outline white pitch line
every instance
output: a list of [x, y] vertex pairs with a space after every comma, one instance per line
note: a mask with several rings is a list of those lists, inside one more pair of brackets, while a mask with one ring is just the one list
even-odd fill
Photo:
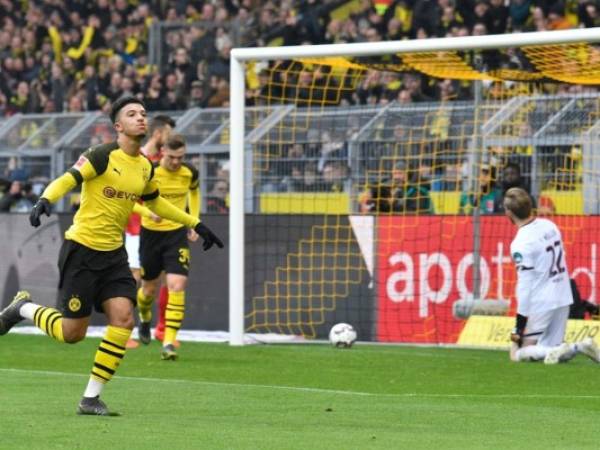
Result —
[[[424, 393], [404, 393], [392, 394], [351, 391], [317, 388], [239, 383], [233, 383], [215, 382], [194, 380], [154, 378], [145, 377], [123, 376], [117, 376], [114, 380], [133, 381], [141, 381], [183, 384], [192, 384], [233, 388], [255, 388], [277, 390], [283, 390], [308, 393], [346, 395], [351, 396], [401, 398], [484, 398], [491, 399], [495, 398], [502, 399], [521, 398], [538, 399], [581, 399], [600, 400], [600, 395], [576, 395], [554, 394], [446, 394]], [[17, 373], [23, 373], [37, 375], [83, 377], [88, 378], [90, 374], [83, 374], [54, 371], [34, 370], [11, 368], [0, 368], [0, 372]]]

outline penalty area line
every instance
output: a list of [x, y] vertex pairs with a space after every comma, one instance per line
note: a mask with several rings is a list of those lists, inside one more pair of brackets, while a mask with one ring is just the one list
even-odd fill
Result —
[[[419, 393], [377, 393], [305, 387], [269, 385], [245, 383], [232, 383], [192, 380], [126, 376], [117, 376], [114, 380], [119, 381], [150, 382], [157, 383], [187, 384], [223, 387], [228, 388], [282, 390], [296, 392], [335, 395], [392, 398], [452, 398], [513, 399], [581, 399], [600, 400], [600, 395], [579, 395], [557, 394], [474, 394], [463, 393], [457, 394]], [[63, 377], [67, 376], [88, 378], [90, 374], [82, 374], [56, 371], [36, 370], [12, 368], [0, 368], [0, 372]]]

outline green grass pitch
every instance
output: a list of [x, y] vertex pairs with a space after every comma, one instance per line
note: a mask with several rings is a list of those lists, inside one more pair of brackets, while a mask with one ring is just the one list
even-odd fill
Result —
[[103, 400], [122, 417], [78, 417], [74, 411], [84, 388], [98, 340], [90, 339], [74, 346], [58, 344], [45, 337], [10, 334], [0, 338], [0, 449], [129, 449], [159, 450], [166, 449], [279, 449], [416, 449], [599, 448], [598, 426], [600, 419], [600, 393], [597, 389], [600, 367], [581, 356], [567, 365], [511, 364], [505, 352], [367, 345], [358, 345], [349, 350], [338, 350], [325, 345], [275, 345], [232, 348], [224, 344], [183, 343], [178, 362], [160, 362], [158, 343], [128, 351], [115, 379], [106, 387]]

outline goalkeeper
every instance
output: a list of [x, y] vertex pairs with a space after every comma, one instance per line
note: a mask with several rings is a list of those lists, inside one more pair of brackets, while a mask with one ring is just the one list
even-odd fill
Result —
[[571, 344], [563, 343], [570, 306], [573, 301], [564, 248], [560, 231], [552, 221], [533, 216], [531, 196], [523, 188], [511, 188], [506, 193], [503, 201], [505, 213], [518, 229], [510, 248], [512, 258], [515, 263], [517, 271], [517, 315], [516, 326], [511, 335], [512, 346], [510, 353], [511, 360], [516, 362], [544, 360], [545, 364], [554, 364], [572, 359], [578, 353], [587, 354], [594, 362], [600, 362], [600, 352], [594, 341], [590, 338], [578, 343]]
[[127, 254], [123, 244], [123, 232], [134, 205], [138, 199], [144, 200], [148, 208], [161, 217], [180, 223], [197, 232], [204, 240], [204, 249], [215, 245], [223, 247], [221, 240], [197, 218], [185, 213], [160, 196], [154, 174], [154, 168], [148, 159], [140, 153], [141, 143], [146, 134], [147, 124], [146, 110], [143, 103], [135, 97], [123, 97], [113, 104], [110, 116], [117, 134], [117, 140], [113, 143], [92, 147], [82, 155], [73, 167], [49, 185], [31, 211], [30, 222], [35, 227], [39, 227], [41, 214], [50, 215], [50, 206], [78, 185], [82, 184], [81, 205], [70, 228], [66, 231], [59, 257], [59, 310], [33, 303], [29, 293], [22, 291], [17, 294], [12, 303], [0, 313], [0, 335], [4, 335], [16, 324], [25, 319], [32, 320], [36, 326], [56, 341], [75, 344], [85, 338], [93, 307], [107, 316], [108, 327], [96, 353], [89, 381], [78, 407], [78, 414], [99, 415], [111, 415], [109, 409], [99, 398], [107, 382], [111, 380], [125, 354], [127, 343], [134, 325], [133, 309], [136, 303], [136, 285], [128, 265]]

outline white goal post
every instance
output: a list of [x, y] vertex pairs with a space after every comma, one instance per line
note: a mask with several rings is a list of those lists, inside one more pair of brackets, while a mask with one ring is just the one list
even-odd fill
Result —
[[583, 42], [600, 42], [600, 28], [568, 30], [481, 36], [473, 37], [438, 38], [418, 40], [321, 45], [308, 45], [284, 47], [238, 48], [232, 50], [230, 60], [230, 183], [229, 248], [229, 319], [230, 345], [239, 346], [244, 344], [244, 324], [245, 278], [244, 255], [245, 242], [244, 229], [244, 208], [245, 144], [244, 140], [245, 124], [245, 61], [267, 61], [315, 57], [388, 55], [401, 53], [497, 49], [537, 45], [565, 44]]

